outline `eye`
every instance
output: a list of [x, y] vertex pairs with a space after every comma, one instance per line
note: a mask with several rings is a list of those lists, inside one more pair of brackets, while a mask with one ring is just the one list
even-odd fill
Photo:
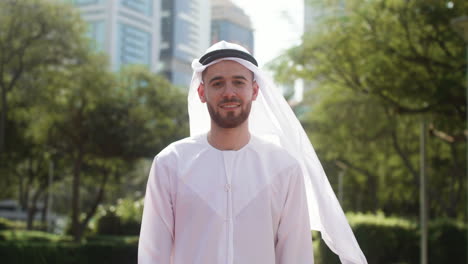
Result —
[[236, 80], [233, 82], [234, 84], [239, 86], [240, 85], [244, 85], [244, 81], [240, 80]]
[[210, 85], [213, 87], [217, 88], [222, 86], [222, 82], [221, 81], [218, 81], [214, 82]]

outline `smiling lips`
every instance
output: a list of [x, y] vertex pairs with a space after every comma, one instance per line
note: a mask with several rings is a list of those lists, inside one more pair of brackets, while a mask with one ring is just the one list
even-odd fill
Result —
[[223, 101], [219, 104], [220, 109], [221, 108], [226, 109], [233, 109], [239, 107], [240, 107], [241, 103], [242, 102], [238, 99], [233, 99], [235, 100]]
[[230, 109], [236, 108], [240, 106], [240, 104], [238, 103], [230, 103], [228, 104], [221, 104], [220, 106], [221, 108]]

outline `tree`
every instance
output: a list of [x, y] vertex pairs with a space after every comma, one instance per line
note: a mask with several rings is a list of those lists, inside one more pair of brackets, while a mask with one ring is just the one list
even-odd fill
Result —
[[83, 38], [84, 25], [79, 19], [76, 13], [68, 5], [57, 2], [42, 0], [6, 0], [0, 2], [0, 51], [0, 91], [1, 99], [0, 122], [0, 154], [4, 154], [7, 127], [9, 115], [10, 93], [15, 89], [26, 89], [32, 87], [18, 87], [21, 80], [25, 78], [32, 78], [51, 68], [59, 67], [76, 58], [76, 54], [82, 52], [83, 48], [87, 45]]
[[[37, 209], [37, 203], [43, 199], [47, 199], [47, 194], [50, 190], [48, 179], [48, 165], [52, 157], [51, 148], [33, 132], [37, 120], [44, 119], [43, 112], [36, 113], [40, 104], [48, 104], [43, 92], [47, 87], [47, 78], [59, 78], [61, 70], [74, 63], [88, 50], [88, 43], [83, 36], [85, 26], [73, 9], [63, 3], [44, 0], [28, 0], [24, 1], [8, 0], [0, 2], [0, 67], [0, 90], [1, 98], [0, 121], [0, 165], [2, 172], [1, 180], [6, 183], [4, 188], [6, 197], [11, 198], [14, 193], [18, 193], [20, 204], [28, 213], [28, 228], [32, 228], [33, 219]], [[47, 139], [46, 132], [42, 138]]]
[[[112, 75], [106, 66], [107, 58], [89, 52], [86, 56], [82, 56], [77, 62], [64, 68], [57, 69], [57, 75], [50, 75], [48, 82], [49, 89], [43, 90], [49, 94], [44, 94], [48, 99], [46, 105], [42, 105], [42, 110], [45, 114], [45, 118], [39, 119], [35, 124], [38, 137], [49, 138], [48, 143], [57, 153], [61, 153], [71, 168], [72, 181], [71, 192], [72, 200], [71, 208], [72, 232], [76, 240], [80, 240], [84, 229], [88, 221], [95, 212], [97, 205], [101, 202], [104, 190], [110, 175], [116, 168], [107, 160], [113, 157], [111, 151], [115, 148], [109, 149], [105, 148], [109, 141], [118, 139], [111, 132], [113, 127], [120, 128], [117, 114], [102, 110], [111, 105], [114, 110], [114, 98], [112, 89], [115, 85]], [[95, 177], [95, 185], [99, 187], [92, 206], [88, 208], [87, 214], [84, 220], [80, 219], [81, 211], [81, 201], [80, 190], [82, 186], [82, 175], [83, 171]], [[104, 122], [110, 127], [103, 129], [99, 122]], [[96, 170], [101, 172], [96, 176]], [[119, 142], [112, 141], [118, 145]]]
[[[72, 233], [76, 240], [80, 240], [89, 221], [96, 211], [97, 207], [103, 200], [110, 183], [118, 181], [138, 159], [151, 157], [171, 140], [182, 136], [184, 126], [185, 96], [161, 77], [153, 74], [146, 69], [138, 67], [125, 70], [115, 78], [106, 65], [106, 58], [90, 54], [78, 63], [60, 71], [60, 78], [53, 74], [47, 82], [50, 87], [47, 91], [48, 103], [42, 106], [47, 117], [36, 123], [36, 131], [47, 131], [51, 146], [66, 159], [71, 168], [72, 179]], [[81, 196], [81, 192], [87, 192], [86, 198]], [[82, 212], [86, 212], [82, 219]]]
[[2, 194], [18, 192], [22, 204], [30, 213], [30, 221], [34, 217], [37, 202], [52, 190], [47, 184], [49, 160], [54, 159], [60, 173], [53, 179], [69, 185], [72, 230], [75, 240], [80, 240], [86, 226], [96, 211], [97, 206], [105, 200], [106, 192], [117, 185], [139, 159], [152, 157], [170, 142], [188, 134], [185, 94], [169, 84], [166, 80], [142, 67], [131, 67], [116, 75], [108, 70], [107, 58], [92, 51], [84, 35], [84, 24], [71, 8], [59, 2], [43, 0], [32, 0], [20, 1], [9, 0], [0, 2], [0, 48], [11, 52], [0, 52], [0, 86], [3, 97], [1, 115], [0, 138], [8, 138], [4, 145], [0, 139], [0, 153], [2, 157]]
[[139, 156], [152, 157], [169, 144], [169, 143], [187, 136], [189, 132], [186, 92], [172, 85], [164, 78], [151, 72], [143, 66], [132, 66], [123, 69], [118, 76], [119, 90], [119, 96], [127, 99], [126, 103], [128, 108], [129, 148], [139, 152]]
[[376, 1], [347, 1], [345, 9], [335, 17], [325, 17], [322, 23], [303, 37], [302, 44], [292, 49], [275, 63], [279, 79], [302, 78], [312, 81], [315, 86], [308, 96], [311, 112], [303, 118], [304, 125], [321, 155], [338, 170], [346, 170], [345, 191], [354, 202], [345, 206], [351, 209], [369, 211], [382, 209], [388, 213], [396, 213], [411, 216], [417, 212], [419, 125], [421, 118], [429, 119], [432, 137], [429, 143], [431, 214], [462, 218], [463, 198], [466, 182], [464, 178], [465, 128], [466, 107], [465, 103], [464, 72], [466, 65], [463, 54], [463, 40], [451, 29], [450, 20], [468, 11], [468, 4], [459, 0], [451, 9], [442, 1], [402, 0], [380, 0]]

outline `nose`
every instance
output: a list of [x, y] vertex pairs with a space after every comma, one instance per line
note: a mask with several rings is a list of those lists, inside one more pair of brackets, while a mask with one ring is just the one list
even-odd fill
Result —
[[228, 82], [225, 86], [224, 93], [223, 91], [223, 96], [226, 97], [230, 98], [236, 96], [236, 90], [235, 86], [229, 83]]

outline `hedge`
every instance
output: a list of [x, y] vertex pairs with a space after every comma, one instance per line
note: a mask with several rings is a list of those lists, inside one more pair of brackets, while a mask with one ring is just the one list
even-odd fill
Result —
[[91, 228], [92, 232], [97, 235], [116, 235], [137, 236], [139, 235], [143, 208], [143, 199], [135, 200], [131, 198], [118, 199], [116, 205], [101, 206], [99, 209]]
[[[83, 263], [90, 264], [130, 264], [137, 263], [137, 250], [138, 236], [95, 236], [87, 237], [83, 243], [73, 243], [70, 236], [60, 236], [37, 231], [0, 231], [0, 249], [1, 263], [23, 264], [21, 263], [36, 264], [48, 263], [79, 264]], [[367, 258], [369, 264], [405, 264], [419, 263], [420, 243], [419, 226], [414, 222], [398, 218], [391, 218], [380, 215], [348, 215], [349, 222], [363, 251]], [[430, 222], [429, 227], [428, 255], [429, 264], [444, 263], [467, 263], [466, 252], [467, 243], [466, 226], [450, 220], [439, 220]], [[314, 232], [315, 264], [340, 264], [338, 257], [328, 249], [323, 240], [318, 239], [318, 234]]]
[[[2, 217], [0, 217], [0, 231], [4, 230], [17, 229], [25, 229], [26, 227], [26, 223], [23, 221], [14, 221], [6, 219]], [[37, 226], [37, 222], [36, 225], [34, 226]]]
[[[382, 215], [373, 216], [365, 215], [356, 215], [352, 216], [348, 216], [352, 228], [357, 240], [369, 263], [388, 264], [415, 264], [420, 263], [420, 230], [418, 225], [410, 221], [397, 218], [389, 218]], [[466, 226], [454, 221], [444, 219], [435, 221], [429, 223], [428, 230], [428, 258], [429, 264], [444, 263], [467, 263], [467, 255], [465, 250], [467, 246]], [[337, 256], [329, 250], [323, 240], [319, 240], [317, 264], [339, 264], [340, 262]]]
[[[0, 233], [0, 248], [1, 264], [20, 264], [24, 263], [33, 264], [106, 264], [133, 264], [137, 263], [137, 249], [138, 237], [89, 237], [86, 241], [79, 243], [69, 242], [69, 238], [59, 239], [53, 235], [37, 232], [26, 231], [13, 235], [4, 232]], [[23, 233], [31, 233], [34, 235], [26, 235]]]
[[131, 219], [126, 219], [117, 215], [112, 212], [108, 212], [97, 220], [97, 224], [95, 234], [99, 235], [103, 235], [138, 236], [140, 231], [140, 222], [135, 221]]

